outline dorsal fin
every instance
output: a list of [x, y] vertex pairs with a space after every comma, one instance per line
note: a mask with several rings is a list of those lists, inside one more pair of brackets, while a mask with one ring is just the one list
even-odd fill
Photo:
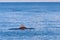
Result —
[[22, 30], [22, 28], [26, 28], [22, 23], [20, 27]]

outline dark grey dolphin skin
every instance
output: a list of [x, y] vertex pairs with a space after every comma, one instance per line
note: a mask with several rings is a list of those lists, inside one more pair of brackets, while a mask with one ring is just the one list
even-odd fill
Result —
[[18, 28], [11, 28], [8, 30], [20, 30], [31, 29], [35, 29], [33, 28], [24, 28], [26, 29]]

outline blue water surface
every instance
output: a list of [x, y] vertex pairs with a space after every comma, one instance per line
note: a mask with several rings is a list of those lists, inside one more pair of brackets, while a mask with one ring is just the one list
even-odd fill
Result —
[[[60, 40], [60, 2], [0, 2], [0, 40]], [[21, 24], [25, 25], [27, 28], [33, 28], [35, 29], [31, 29], [19, 30], [8, 30], [11, 28], [18, 28], [22, 25]]]

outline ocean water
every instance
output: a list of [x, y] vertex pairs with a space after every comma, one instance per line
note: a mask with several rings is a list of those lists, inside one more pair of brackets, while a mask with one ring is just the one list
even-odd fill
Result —
[[[60, 2], [0, 2], [0, 40], [60, 40]], [[29, 28], [33, 28], [35, 29], [31, 29], [19, 30], [10, 30], [8, 29], [14, 28], [18, 28], [22, 25], [21, 24], [25, 25], [25, 27]]]

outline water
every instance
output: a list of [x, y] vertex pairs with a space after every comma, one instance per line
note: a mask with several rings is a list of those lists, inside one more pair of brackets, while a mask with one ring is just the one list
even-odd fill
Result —
[[[55, 2], [0, 2], [0, 40], [59, 40], [60, 38], [60, 3], [58, 2], [59, 3]], [[11, 28], [18, 28], [22, 25], [20, 24], [24, 24], [27, 28], [34, 28], [36, 29], [32, 29], [30, 30], [31, 29], [21, 30], [8, 30]]]

